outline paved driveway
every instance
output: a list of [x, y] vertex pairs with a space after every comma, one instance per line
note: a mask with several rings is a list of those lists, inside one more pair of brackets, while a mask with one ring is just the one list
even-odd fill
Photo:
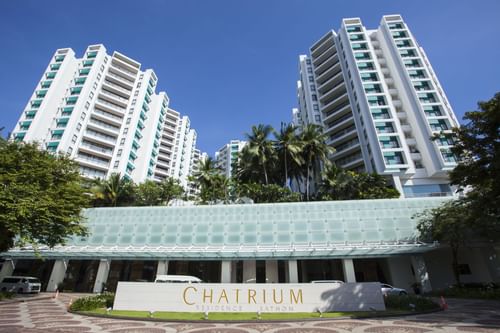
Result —
[[9, 333], [90, 332], [135, 333], [147, 332], [152, 333], [172, 333], [176, 332], [191, 333], [319, 333], [343, 333], [347, 332], [370, 333], [415, 333], [438, 332], [472, 332], [487, 333], [500, 332], [500, 302], [488, 301], [462, 300], [449, 301], [449, 310], [432, 314], [384, 319], [370, 319], [364, 320], [342, 319], [281, 323], [231, 323], [225, 324], [203, 323], [162, 323], [85, 317], [71, 314], [66, 312], [66, 306], [72, 296], [67, 294], [61, 294], [58, 300], [44, 299], [21, 303], [0, 304], [0, 333]]

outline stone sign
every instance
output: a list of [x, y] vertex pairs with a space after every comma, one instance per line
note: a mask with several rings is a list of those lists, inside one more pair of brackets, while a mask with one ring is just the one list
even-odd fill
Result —
[[380, 284], [375, 282], [367, 283], [352, 283], [338, 284], [334, 283], [300, 284], [252, 284], [162, 283], [126, 282], [119, 282], [116, 293], [113, 309], [122, 310], [185, 312], [326, 312], [369, 311], [373, 310], [380, 311], [386, 310]]

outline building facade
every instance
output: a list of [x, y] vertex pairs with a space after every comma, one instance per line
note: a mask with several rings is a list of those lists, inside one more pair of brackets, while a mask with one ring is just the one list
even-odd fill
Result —
[[329, 31], [309, 49], [311, 54], [299, 56], [300, 79], [298, 86], [298, 108], [292, 111], [293, 122], [297, 125], [320, 122], [328, 136], [328, 143], [337, 150], [330, 158], [336, 165], [348, 170], [374, 172], [389, 177], [400, 192], [406, 197], [453, 195], [446, 173], [455, 167], [456, 161], [450, 149], [455, 144], [451, 129], [459, 124], [425, 53], [400, 15], [383, 16], [378, 29], [367, 29], [358, 18], [344, 19], [338, 32]]
[[82, 58], [77, 58], [73, 50], [69, 48], [56, 50], [33, 94], [13, 131], [12, 138], [16, 140], [39, 142], [42, 148], [50, 151], [67, 154], [78, 162], [82, 175], [89, 178], [107, 178], [113, 173], [119, 173], [136, 182], [141, 182], [147, 179], [161, 179], [167, 176], [178, 177], [183, 184], [186, 178], [176, 165], [182, 164], [176, 161], [176, 150], [189, 155], [191, 146], [195, 143], [195, 133], [191, 134], [188, 148], [184, 148], [184, 141], [178, 140], [179, 133], [184, 134], [186, 126], [181, 123], [189, 123], [187, 117], [181, 118], [177, 112], [169, 108], [169, 98], [165, 92], [155, 92], [158, 79], [152, 69], [142, 70], [140, 63], [118, 52], [109, 55], [103, 45], [91, 45], [86, 50]]
[[230, 179], [233, 175], [233, 165], [238, 162], [238, 155], [245, 146], [247, 142], [238, 140], [232, 140], [221, 148], [215, 153], [215, 159], [216, 167], [218, 167], [223, 175]]
[[[52, 291], [57, 288], [82, 292], [101, 292], [104, 288], [114, 292], [118, 281], [153, 281], [157, 274], [183, 274], [197, 276], [206, 282], [243, 283], [308, 283], [314, 280], [342, 280], [348, 282], [384, 282], [412, 291], [412, 286], [417, 284], [424, 290], [446, 288], [455, 283], [451, 267], [451, 253], [449, 249], [434, 242], [424, 243], [420, 241], [414, 216], [422, 210], [440, 206], [447, 198], [397, 199], [261, 204], [176, 207], [132, 207], [87, 209], [84, 214], [89, 231], [88, 237], [72, 237], [65, 246], [51, 248], [39, 247], [39, 254], [30, 247], [13, 249], [0, 255], [3, 260], [0, 277], [14, 274], [40, 277], [44, 290]], [[460, 253], [461, 282], [500, 282], [500, 248], [490, 244], [471, 244]]]

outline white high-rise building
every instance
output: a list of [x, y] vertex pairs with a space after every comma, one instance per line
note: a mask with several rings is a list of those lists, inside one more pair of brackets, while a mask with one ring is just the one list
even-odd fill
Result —
[[228, 144], [226, 144], [218, 150], [215, 154], [215, 165], [220, 169], [222, 174], [228, 178], [231, 178], [232, 174], [232, 167], [238, 160], [238, 153], [244, 148], [247, 143], [246, 141], [235, 140], [231, 140]]
[[12, 134], [13, 140], [36, 141], [47, 150], [67, 154], [78, 162], [82, 175], [91, 178], [106, 178], [113, 173], [119, 173], [136, 182], [141, 182], [147, 179], [161, 179], [167, 176], [178, 178], [184, 185], [186, 176], [180, 169], [184, 168], [188, 170], [190, 166], [179, 168], [182, 161], [175, 166], [177, 154], [181, 160], [185, 150], [188, 155], [196, 140], [192, 133], [187, 150], [184, 141], [179, 141], [179, 136], [185, 132], [181, 122], [189, 123], [175, 111], [169, 109], [169, 99], [165, 92], [154, 93], [158, 78], [151, 69], [141, 70], [141, 64], [118, 52], [108, 55], [103, 45], [91, 45], [86, 50], [82, 58], [76, 58], [74, 51], [68, 48], [57, 50], [53, 56]]
[[[459, 124], [423, 49], [419, 45], [400, 15], [383, 16], [378, 29], [367, 29], [358, 18], [344, 19], [338, 32], [331, 30], [311, 47], [309, 56], [300, 55], [300, 81], [298, 85], [299, 108], [292, 111], [293, 121], [297, 125], [322, 122], [325, 132], [329, 137], [327, 142], [337, 150], [330, 158], [336, 165], [349, 170], [372, 172], [391, 177], [396, 187], [405, 197], [444, 195], [452, 195], [447, 174], [457, 163], [450, 149], [454, 143], [451, 128]], [[436, 135], [440, 137], [436, 140], [429, 139]]]

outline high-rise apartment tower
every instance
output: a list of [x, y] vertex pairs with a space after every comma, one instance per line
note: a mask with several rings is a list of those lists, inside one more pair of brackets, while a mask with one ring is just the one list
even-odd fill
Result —
[[389, 15], [382, 18], [379, 28], [375, 30], [367, 29], [358, 18], [344, 19], [338, 32], [330, 31], [310, 47], [310, 56], [301, 55], [299, 59], [300, 79], [298, 86], [299, 107], [291, 112], [296, 125], [321, 123], [328, 138], [327, 143], [337, 150], [330, 158], [336, 165], [349, 170], [373, 172], [390, 177], [398, 190], [406, 197], [421, 196], [452, 195], [447, 173], [456, 166], [456, 160], [450, 150], [454, 143], [451, 127], [458, 126], [457, 119], [423, 49], [419, 45], [400, 15]]

